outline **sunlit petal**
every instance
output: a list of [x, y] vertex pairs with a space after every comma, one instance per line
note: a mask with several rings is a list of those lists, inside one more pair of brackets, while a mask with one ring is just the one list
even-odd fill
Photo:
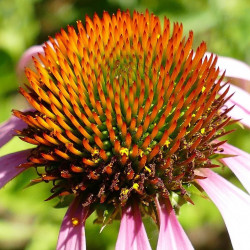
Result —
[[207, 178], [199, 181], [198, 182], [218, 208], [224, 220], [232, 242], [233, 248], [236, 250], [248, 250], [250, 245], [249, 229], [250, 227], [250, 218], [249, 214], [250, 208], [250, 197], [245, 193], [217, 174], [210, 170], [206, 169], [201, 171]]
[[151, 249], [145, 229], [143, 224], [141, 218], [140, 212], [138, 206], [134, 206], [133, 208], [129, 207], [123, 211], [120, 227], [118, 238], [116, 244], [116, 250], [149, 250]]
[[77, 198], [75, 198], [75, 199], [72, 203], [67, 211], [62, 223], [59, 235], [57, 246], [57, 250], [84, 250], [86, 249], [85, 228], [85, 221], [88, 215], [88, 210], [87, 208], [83, 208], [81, 204]]
[[167, 200], [166, 203], [161, 203], [159, 207], [160, 209], [160, 229], [157, 247], [157, 250], [176, 250], [183, 249], [187, 250], [194, 249], [192, 245], [180, 224], [171, 205], [169, 200]]
[[228, 96], [232, 94], [234, 94], [233, 95], [227, 103], [228, 108], [229, 107], [235, 105], [235, 107], [227, 114], [230, 116], [234, 119], [240, 119], [240, 122], [246, 126], [250, 128], [250, 94], [238, 87], [233, 85], [231, 85], [228, 94]]
[[229, 154], [236, 155], [235, 157], [223, 158], [221, 161], [231, 169], [241, 182], [249, 193], [250, 193], [250, 154], [247, 153], [229, 144], [225, 144], [223, 145], [224, 151], [224, 153]]
[[[227, 77], [235, 83], [235, 81], [243, 85], [240, 86], [244, 88], [244, 84], [249, 84], [250, 82], [250, 68], [247, 64], [236, 59], [231, 58], [222, 56], [219, 56], [218, 58], [217, 65], [220, 69], [222, 73], [223, 72], [226, 70], [226, 77]], [[206, 55], [210, 56], [210, 53], [206, 53]]]

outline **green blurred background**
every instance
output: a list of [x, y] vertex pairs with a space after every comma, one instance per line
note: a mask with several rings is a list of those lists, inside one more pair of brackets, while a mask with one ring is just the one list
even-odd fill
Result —
[[[10, 116], [12, 108], [20, 108], [25, 105], [23, 98], [16, 93], [19, 83], [15, 71], [18, 60], [24, 51], [30, 46], [43, 43], [48, 37], [53, 35], [68, 24], [75, 26], [76, 20], [84, 20], [86, 14], [92, 17], [95, 12], [102, 16], [103, 9], [113, 14], [117, 9], [127, 10], [125, 9], [143, 11], [147, 8], [161, 17], [166, 16], [172, 21], [178, 21], [183, 23], [186, 35], [191, 28], [195, 33], [194, 42], [194, 48], [203, 40], [207, 42], [208, 51], [222, 55], [237, 58], [250, 64], [250, 5], [248, 1], [242, 0], [153, 0], [43, 0], [0, 0], [0, 123]], [[7, 185], [0, 192], [0, 250], [10, 249], [15, 250], [46, 250], [55, 249], [58, 234], [61, 222], [66, 210], [53, 208], [57, 201], [43, 202], [49, 195], [49, 189], [48, 184], [41, 184], [29, 188], [25, 188], [35, 173], [31, 170], [23, 174]], [[211, 202], [194, 195], [195, 206], [186, 205], [181, 209], [180, 216], [181, 222], [188, 234], [196, 249], [231, 249], [231, 245], [220, 214]], [[93, 225], [94, 215], [86, 223], [87, 250], [109, 250], [114, 249], [119, 227], [119, 223], [108, 226], [100, 233], [100, 225]], [[231, 143], [249, 152], [250, 148], [248, 144], [250, 137], [249, 132], [238, 126], [236, 133], [228, 138]], [[15, 139], [0, 150], [0, 155], [22, 149], [28, 146]], [[150, 219], [146, 218], [145, 223], [151, 243], [155, 247], [157, 239], [157, 230]], [[229, 170], [225, 169], [222, 174], [239, 185]]]

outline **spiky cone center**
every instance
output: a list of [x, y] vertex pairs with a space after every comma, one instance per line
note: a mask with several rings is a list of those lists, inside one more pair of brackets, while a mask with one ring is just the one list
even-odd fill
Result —
[[171, 32], [170, 23], [166, 17], [162, 28], [159, 18], [147, 12], [144, 14], [119, 11], [111, 16], [105, 11], [101, 19], [96, 15], [91, 19], [87, 16], [85, 28], [80, 21], [77, 21], [77, 30], [69, 26], [67, 32], [62, 30], [44, 46], [44, 54], [39, 54], [39, 59], [33, 58], [36, 71], [26, 68], [26, 75], [30, 84], [26, 89], [20, 88], [20, 92], [34, 108], [35, 112], [26, 112], [14, 111], [14, 114], [28, 124], [28, 128], [19, 132], [21, 140], [37, 145], [29, 157], [29, 162], [21, 167], [44, 167], [43, 173], [34, 182], [53, 181], [52, 197], [73, 194], [81, 196], [83, 206], [103, 204], [107, 206], [121, 207], [134, 200], [147, 207], [146, 212], [150, 210], [156, 196], [167, 197], [173, 192], [191, 201], [185, 188], [189, 183], [193, 183], [197, 177], [193, 171], [200, 168], [209, 168], [214, 166], [210, 160], [220, 144], [212, 142], [225, 133], [224, 128], [230, 121], [227, 108], [222, 109], [226, 101], [225, 97], [227, 90], [220, 96], [218, 95], [223, 77], [218, 79], [219, 70], [215, 67], [217, 58], [212, 55], [208, 58], [204, 56], [206, 45], [202, 42], [194, 54], [192, 48], [193, 33], [190, 31], [188, 38], [183, 37], [183, 28], [181, 24], [175, 23]]

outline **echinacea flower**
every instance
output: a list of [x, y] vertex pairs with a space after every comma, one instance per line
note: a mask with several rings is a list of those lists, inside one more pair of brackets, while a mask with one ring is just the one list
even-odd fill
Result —
[[[28, 111], [13, 110], [14, 117], [1, 126], [0, 145], [4, 144], [12, 138], [13, 130], [22, 140], [35, 146], [31, 149], [10, 154], [0, 158], [0, 175], [1, 187], [21, 172], [29, 168], [44, 169], [33, 182], [53, 182], [50, 199], [63, 196], [70, 196], [74, 197], [62, 223], [57, 249], [85, 249], [85, 221], [92, 212], [97, 211], [97, 221], [103, 222], [103, 226], [120, 217], [121, 223], [116, 246], [117, 250], [130, 249], [144, 250], [151, 249], [142, 220], [142, 216], [150, 216], [159, 226], [158, 250], [173, 249], [194, 249], [177, 219], [171, 200], [173, 193], [189, 204], [194, 202], [186, 188], [191, 185], [205, 191], [221, 212], [235, 249], [247, 249], [250, 244], [249, 230], [250, 218], [247, 214], [250, 209], [250, 196], [211, 170], [219, 165], [215, 161], [225, 164], [233, 171], [249, 192], [250, 169], [248, 165], [250, 159], [249, 155], [219, 139], [230, 131], [226, 130], [226, 126], [237, 121], [229, 116], [233, 109], [231, 102], [246, 112], [241, 116], [245, 121], [245, 125], [249, 126], [249, 107], [241, 107], [242, 101], [231, 96], [229, 84], [224, 82], [225, 72], [220, 77], [220, 70], [216, 65], [218, 58], [211, 54], [205, 57], [206, 45], [203, 41], [195, 53], [192, 49], [193, 32], [187, 38], [183, 37], [183, 26], [175, 22], [171, 33], [169, 20], [165, 17], [163, 27], [158, 17], [148, 12], [144, 14], [119, 11], [111, 16], [105, 12], [101, 19], [96, 15], [91, 19], [87, 16], [85, 28], [79, 20], [77, 24], [78, 31], [69, 26], [67, 32], [63, 30], [44, 44], [43, 51], [33, 57], [34, 71], [26, 67], [25, 72], [28, 82], [27, 87], [20, 87], [20, 92], [33, 108]], [[249, 81], [248, 76], [241, 75], [237, 78]], [[239, 155], [231, 158], [221, 158], [226, 155]]]

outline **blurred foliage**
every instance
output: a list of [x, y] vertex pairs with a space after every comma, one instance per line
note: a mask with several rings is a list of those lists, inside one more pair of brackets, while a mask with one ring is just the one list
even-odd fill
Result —
[[[90, 0], [0, 0], [0, 121], [6, 120], [10, 116], [12, 108], [21, 108], [24, 104], [23, 99], [17, 94], [18, 82], [15, 71], [18, 60], [23, 52], [30, 46], [36, 44], [41, 44], [56, 33], [69, 24], [75, 26], [76, 20], [84, 20], [86, 14], [92, 17], [95, 12], [102, 16], [103, 9], [113, 14], [119, 8], [123, 10], [129, 9], [132, 13], [134, 9], [142, 11], [148, 9], [161, 17], [166, 16], [172, 21], [183, 22], [185, 34], [192, 29], [195, 35], [194, 40], [195, 48], [202, 40], [206, 41], [209, 51], [222, 55], [237, 58], [250, 64], [250, 37], [249, 33], [250, 27], [250, 5], [248, 1], [242, 0], [191, 0], [187, 1], [181, 0]], [[49, 196], [49, 189], [48, 184], [40, 184], [27, 188], [29, 181], [35, 174], [31, 169], [7, 185], [0, 193], [0, 250], [8, 249], [45, 250], [55, 249], [57, 237], [62, 219], [66, 209], [57, 209], [53, 208], [57, 201], [42, 202]], [[180, 219], [197, 249], [231, 249], [222, 219], [214, 205], [209, 200], [203, 199], [198, 195], [193, 197], [196, 205], [185, 205], [180, 212]], [[98, 249], [107, 250], [114, 249], [115, 243], [118, 233], [119, 223], [108, 226], [100, 233], [100, 226], [92, 223], [94, 219], [94, 215], [86, 222], [87, 250], [94, 250]], [[233, 144], [250, 152], [249, 139], [249, 132], [237, 127], [237, 132], [228, 138]], [[16, 138], [0, 150], [0, 155], [23, 149], [26, 145]], [[157, 239], [157, 229], [150, 219], [146, 218], [145, 223], [151, 243], [155, 247]], [[232, 180], [239, 185], [228, 169], [221, 173]]]

